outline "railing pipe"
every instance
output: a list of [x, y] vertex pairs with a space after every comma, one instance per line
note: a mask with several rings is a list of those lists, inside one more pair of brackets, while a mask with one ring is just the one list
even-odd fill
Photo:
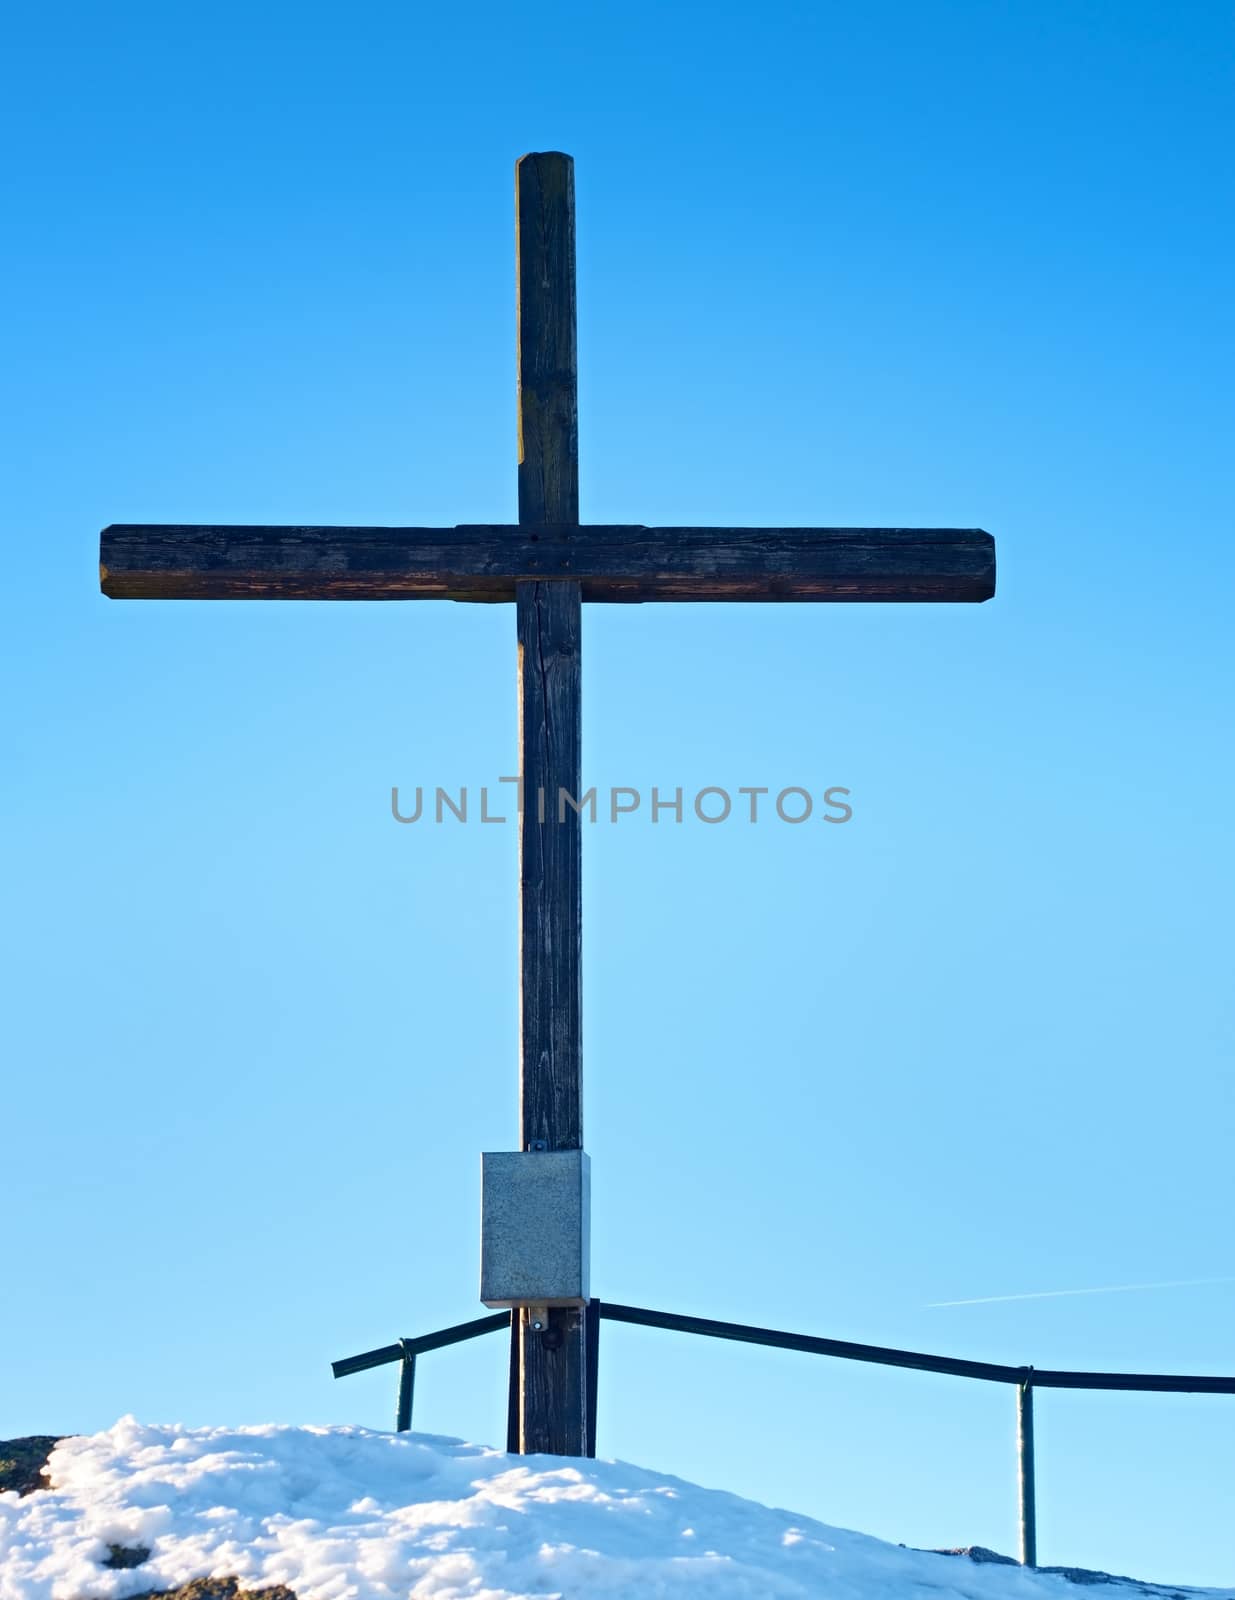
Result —
[[[1043, 1369], [954, 1358], [825, 1338], [593, 1300], [587, 1311], [586, 1373], [588, 1425], [586, 1452], [594, 1457], [599, 1325], [601, 1319], [856, 1361], [1011, 1384], [1017, 1388], [1017, 1443], [1021, 1563], [1029, 1568], [1037, 1565], [1037, 1544], [1033, 1391], [1042, 1388], [1143, 1392], [1235, 1394], [1235, 1376], [1091, 1372]], [[512, 1314], [504, 1311], [332, 1362], [335, 1378], [396, 1362], [401, 1363], [396, 1432], [411, 1429], [416, 1356], [512, 1326]], [[516, 1343], [513, 1339], [507, 1449], [518, 1451]]]

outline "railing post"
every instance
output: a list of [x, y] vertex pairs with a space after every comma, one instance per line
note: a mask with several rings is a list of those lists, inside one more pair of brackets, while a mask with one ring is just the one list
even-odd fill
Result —
[[593, 1298], [586, 1311], [585, 1340], [585, 1368], [587, 1403], [587, 1426], [586, 1455], [590, 1458], [596, 1457], [596, 1425], [601, 1307], [600, 1301]]
[[411, 1427], [415, 1376], [415, 1356], [407, 1351], [405, 1342], [401, 1341], [404, 1345], [404, 1353], [401, 1361], [396, 1420], [396, 1432], [410, 1431]]
[[519, 1454], [520, 1426], [520, 1343], [519, 1308], [513, 1308], [510, 1314], [510, 1355], [508, 1389], [507, 1430], [507, 1453]]
[[1028, 1567], [1037, 1566], [1033, 1391], [1033, 1367], [1025, 1368], [1025, 1377], [1018, 1386], [1017, 1437], [1019, 1473], [1020, 1551], [1021, 1564]]

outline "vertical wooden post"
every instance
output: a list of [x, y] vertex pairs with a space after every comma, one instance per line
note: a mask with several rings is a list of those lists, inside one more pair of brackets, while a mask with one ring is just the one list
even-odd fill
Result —
[[516, 293], [518, 380], [518, 485], [520, 526], [532, 526], [579, 523], [574, 167], [571, 157], [557, 152], [527, 154], [516, 163]]
[[1017, 1435], [1020, 1527], [1020, 1559], [1023, 1566], [1033, 1567], [1037, 1565], [1036, 1530], [1036, 1503], [1032, 1369], [1029, 1368], [1025, 1379], [1018, 1387]]
[[[579, 815], [560, 796], [578, 800], [581, 784], [580, 585], [563, 580], [516, 584], [523, 811], [520, 819], [521, 1013], [521, 1142], [523, 1150], [582, 1148], [581, 1065], [581, 835]], [[574, 187], [572, 158], [555, 152], [525, 155], [516, 165], [516, 231], [518, 352], [519, 522], [526, 528], [578, 523], [578, 484]], [[512, 1336], [518, 1343], [520, 1452], [583, 1456], [588, 1442], [585, 1312], [554, 1307], [545, 1331], [533, 1331], [524, 1312], [512, 1322]]]

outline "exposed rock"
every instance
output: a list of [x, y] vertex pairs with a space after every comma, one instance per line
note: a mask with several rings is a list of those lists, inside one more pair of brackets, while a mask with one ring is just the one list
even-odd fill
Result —
[[29, 1436], [0, 1442], [0, 1491], [14, 1490], [21, 1496], [49, 1487], [42, 1471], [54, 1447], [63, 1436]]
[[[1035, 1572], [1056, 1575], [1078, 1586], [1107, 1585], [1126, 1588], [1137, 1594], [1157, 1600], [1188, 1600], [1190, 1592], [1094, 1570], [1063, 1566], [1040, 1566], [1033, 1568]], [[1019, 1565], [1014, 1559], [981, 1546], [937, 1550], [931, 1553], [967, 1557], [976, 1563], [991, 1563]]]
[[940, 1550], [931, 1552], [953, 1556], [962, 1556], [967, 1557], [976, 1563], [991, 1563], [1017, 1565], [1016, 1559], [1004, 1555], [982, 1546], [973, 1546]]
[[293, 1591], [281, 1584], [257, 1589], [240, 1589], [236, 1577], [196, 1579], [173, 1590], [151, 1590], [130, 1598], [133, 1600], [298, 1600]]
[[102, 1565], [111, 1569], [131, 1569], [141, 1565], [149, 1559], [151, 1552], [148, 1547], [138, 1545], [130, 1547], [112, 1543], [108, 1545], [109, 1555]]

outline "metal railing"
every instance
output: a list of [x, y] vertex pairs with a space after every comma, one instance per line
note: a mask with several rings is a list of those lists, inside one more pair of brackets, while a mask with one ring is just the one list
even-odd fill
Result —
[[[588, 1385], [589, 1455], [595, 1456], [596, 1382], [600, 1320], [605, 1320], [874, 1364], [911, 1369], [1012, 1385], [1017, 1396], [1017, 1455], [1020, 1525], [1020, 1561], [1027, 1566], [1037, 1566], [1033, 1391], [1043, 1388], [1145, 1392], [1235, 1394], [1235, 1376], [1217, 1376], [1070, 1371], [998, 1364], [856, 1343], [591, 1300], [588, 1310], [587, 1381]], [[417, 1356], [509, 1327], [513, 1313], [504, 1311], [333, 1362], [332, 1371], [336, 1378], [397, 1362], [401, 1365], [395, 1430], [408, 1431], [411, 1426]], [[508, 1449], [518, 1448], [513, 1406], [517, 1396], [517, 1373], [511, 1371]]]

